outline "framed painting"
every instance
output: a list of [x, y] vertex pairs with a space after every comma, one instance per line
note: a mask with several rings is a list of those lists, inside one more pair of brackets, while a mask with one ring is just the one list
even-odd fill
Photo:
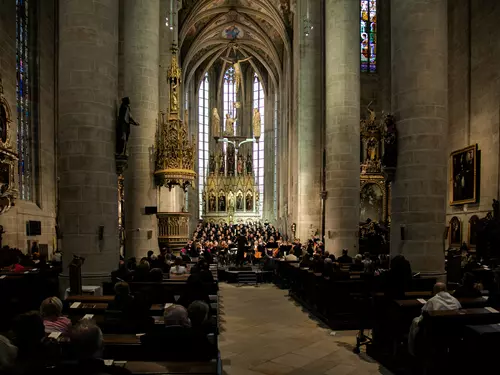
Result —
[[468, 233], [468, 244], [470, 248], [475, 248], [477, 243], [477, 228], [479, 220], [479, 218], [477, 215], [473, 215], [469, 220]]
[[450, 205], [461, 205], [469, 203], [475, 203], [477, 200], [477, 144], [453, 152], [451, 153], [450, 162]]

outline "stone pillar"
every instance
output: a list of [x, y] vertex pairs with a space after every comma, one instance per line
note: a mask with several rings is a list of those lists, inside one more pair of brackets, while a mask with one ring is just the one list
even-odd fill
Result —
[[358, 240], [360, 177], [360, 58], [359, 35], [359, 2], [350, 0], [325, 0], [325, 40], [326, 120], [326, 136], [325, 140], [326, 154], [326, 183], [327, 197], [325, 211], [325, 244], [328, 251], [339, 254], [343, 248], [348, 248], [351, 254], [358, 253]]
[[[411, 262], [412, 270], [432, 273], [444, 271], [444, 246], [443, 234], [445, 227], [445, 212], [447, 185], [447, 171], [446, 138], [448, 122], [447, 93], [447, 50], [447, 0], [393, 0], [391, 4], [392, 20], [392, 106], [398, 130], [398, 164], [392, 190], [391, 256], [402, 254]], [[403, 226], [404, 238], [400, 237]]]
[[[300, 11], [300, 25], [298, 33], [300, 57], [297, 64], [298, 72], [297, 78], [298, 82], [297, 139], [298, 146], [297, 177], [298, 202], [297, 213], [297, 235], [304, 243], [311, 235], [311, 231], [321, 231], [321, 200], [320, 196], [321, 186], [322, 156], [322, 139], [323, 103], [322, 91], [323, 85], [322, 62], [323, 36], [321, 31], [322, 1], [301, 1], [302, 5], [298, 7]], [[305, 33], [308, 25], [313, 27], [307, 37]], [[309, 16], [309, 24], [303, 20]]]
[[[171, 0], [160, 0], [159, 25], [159, 35], [160, 61], [159, 84], [159, 112], [168, 113], [169, 87], [167, 79], [167, 71], [171, 61], [172, 51], [172, 44], [176, 39], [177, 27], [172, 30], [166, 24], [166, 18], [170, 11], [170, 4]], [[173, 24], [177, 25], [177, 19]], [[184, 101], [180, 102], [184, 104]]]
[[138, 258], [145, 256], [148, 250], [154, 250], [158, 249], [157, 238], [157, 223], [155, 215], [145, 215], [144, 208], [148, 206], [157, 206], [157, 196], [153, 177], [154, 167], [154, 147], [159, 107], [159, 18], [160, 7], [159, 0], [124, 0], [124, 95], [130, 97], [131, 105], [131, 112], [133, 119], [141, 124], [137, 127], [132, 126], [128, 149], [129, 157], [128, 168], [125, 174], [125, 186], [126, 248], [127, 256], [134, 256]]
[[118, 56], [118, 0], [101, 0], [96, 2], [60, 0], [59, 50], [59, 116], [58, 135], [59, 157], [58, 163], [59, 189], [59, 223], [63, 236], [61, 243], [65, 266], [71, 261], [73, 254], [82, 256], [86, 258], [82, 271], [83, 277], [100, 279], [107, 276], [117, 266], [119, 258], [118, 225], [118, 203], [117, 178], [115, 166], [115, 130], [117, 106]]

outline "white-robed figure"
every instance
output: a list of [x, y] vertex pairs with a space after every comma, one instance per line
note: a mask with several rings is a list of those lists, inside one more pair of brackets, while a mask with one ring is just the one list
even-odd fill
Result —
[[418, 317], [413, 319], [410, 329], [408, 341], [408, 348], [411, 355], [416, 356], [416, 352], [415, 343], [420, 330], [420, 325], [424, 318], [423, 315], [424, 312], [444, 310], [457, 310], [462, 308], [460, 302], [448, 292], [445, 284], [440, 282], [435, 284], [433, 291], [434, 296], [427, 301], [422, 308], [422, 314]]

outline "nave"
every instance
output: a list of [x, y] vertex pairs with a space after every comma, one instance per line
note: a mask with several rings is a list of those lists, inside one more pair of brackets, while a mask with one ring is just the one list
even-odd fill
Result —
[[307, 311], [288, 297], [288, 291], [282, 290], [271, 284], [262, 284], [257, 287], [239, 287], [229, 284], [220, 284], [220, 293], [223, 304], [221, 311], [221, 334], [219, 342], [224, 373], [228, 375], [245, 375], [274, 374], [307, 375], [390, 374], [392, 373], [362, 352], [359, 356], [352, 353], [356, 340], [356, 331], [338, 331], [333, 336], [331, 330], [312, 317]]

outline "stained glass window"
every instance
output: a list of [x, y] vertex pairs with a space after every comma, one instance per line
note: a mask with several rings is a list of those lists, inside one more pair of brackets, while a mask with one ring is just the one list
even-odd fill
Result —
[[33, 169], [32, 160], [32, 128], [31, 99], [31, 67], [30, 44], [32, 36], [30, 32], [31, 26], [30, 12], [28, 0], [16, 0], [16, 69], [17, 83], [16, 87], [17, 105], [17, 139], [19, 163], [19, 197], [24, 200], [32, 200]]
[[[238, 102], [237, 101], [236, 90], [235, 73], [233, 66], [227, 69], [224, 75], [223, 101], [223, 107], [224, 125], [225, 127], [225, 119], [227, 113], [232, 119], [236, 118], [236, 108], [234, 103]], [[236, 121], [234, 124], [234, 131], [236, 131]]]
[[202, 218], [203, 212], [203, 194], [204, 186], [207, 174], [209, 155], [209, 84], [208, 73], [206, 73], [204, 78], [200, 84], [198, 100], [198, 132], [198, 169], [199, 187], [198, 191], [199, 195], [199, 210], [200, 218]]
[[259, 213], [262, 214], [262, 211], [264, 199], [264, 127], [264, 92], [262, 84], [257, 74], [254, 74], [253, 91], [253, 109], [258, 108], [261, 118], [261, 136], [258, 142], [253, 142], [253, 161], [254, 175], [258, 186], [259, 196]]
[[376, 60], [377, 38], [377, 0], [361, 0], [360, 15], [360, 30], [361, 64], [361, 72], [368, 72], [372, 73], [376, 72], [376, 66], [377, 62]]

